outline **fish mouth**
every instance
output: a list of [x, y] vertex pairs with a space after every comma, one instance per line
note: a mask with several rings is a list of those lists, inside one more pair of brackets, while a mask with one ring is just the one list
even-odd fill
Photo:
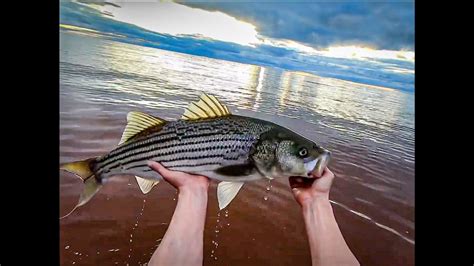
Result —
[[317, 159], [316, 165], [312, 171], [308, 173], [308, 177], [316, 178], [320, 178], [321, 177], [331, 158], [331, 152], [328, 151], [324, 151]]

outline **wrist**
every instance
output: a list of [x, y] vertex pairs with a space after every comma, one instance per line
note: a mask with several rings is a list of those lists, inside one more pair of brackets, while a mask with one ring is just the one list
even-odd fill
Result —
[[200, 185], [196, 185], [198, 186], [185, 186], [178, 188], [178, 192], [180, 197], [185, 197], [189, 196], [194, 197], [200, 197], [204, 198], [205, 197], [207, 199], [208, 190], [208, 186]]
[[303, 213], [306, 213], [311, 212], [316, 209], [317, 209], [322, 206], [330, 206], [329, 197], [328, 193], [324, 195], [322, 195], [316, 196], [305, 201], [301, 203], [302, 207]]

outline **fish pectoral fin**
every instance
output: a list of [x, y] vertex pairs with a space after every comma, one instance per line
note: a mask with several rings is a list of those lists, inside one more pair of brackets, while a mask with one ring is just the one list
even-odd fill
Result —
[[135, 177], [140, 188], [144, 195], [150, 192], [154, 186], [158, 184], [159, 182], [159, 180], [151, 180], [145, 179], [141, 177], [137, 176], [135, 176]]
[[240, 164], [224, 166], [219, 168], [213, 171], [218, 174], [226, 176], [247, 176], [252, 174], [255, 173], [256, 169], [253, 164], [247, 163], [243, 164]]
[[211, 118], [227, 116], [231, 115], [231, 114], [228, 108], [218, 100], [215, 96], [211, 95], [207, 95], [206, 93], [202, 93], [198, 102], [191, 102], [185, 110], [184, 114], [182, 115], [181, 119], [186, 120], [193, 120]]
[[217, 195], [219, 207], [220, 211], [221, 210], [228, 206], [230, 203], [236, 196], [244, 184], [244, 182], [227, 182], [223, 181], [218, 184], [217, 191]]
[[152, 116], [145, 113], [133, 111], [127, 114], [127, 124], [120, 141], [119, 144], [120, 145], [126, 142], [138, 134], [150, 128], [157, 126], [164, 125], [166, 121], [157, 117]]

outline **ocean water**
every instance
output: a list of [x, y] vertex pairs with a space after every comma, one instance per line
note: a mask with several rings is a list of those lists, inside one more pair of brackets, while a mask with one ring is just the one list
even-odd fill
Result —
[[[194, 56], [113, 41], [99, 36], [61, 31], [60, 37], [60, 163], [101, 155], [113, 149], [118, 143], [126, 122], [126, 113], [135, 110], [145, 112], [170, 120], [178, 119], [189, 102], [197, 99], [202, 92], [214, 95], [226, 104], [233, 113], [272, 121], [292, 129], [322, 145], [334, 153], [330, 166], [336, 176], [330, 195], [337, 221], [348, 244], [362, 265], [414, 265], [414, 94], [404, 91], [355, 83], [303, 73]], [[164, 182], [157, 186], [147, 195], [142, 194], [133, 177], [125, 176], [113, 179], [87, 204], [67, 218], [60, 221], [60, 240], [61, 264], [89, 265], [93, 264], [114, 265], [139, 265], [148, 261], [165, 233], [176, 204], [177, 195], [175, 189]], [[263, 180], [246, 184], [225, 212], [218, 212], [215, 182], [210, 187], [204, 244], [204, 265], [310, 265], [310, 255], [300, 208], [293, 198], [287, 179], [270, 181]], [[70, 174], [60, 172], [60, 216], [69, 212], [76, 203], [82, 187], [81, 181]]]

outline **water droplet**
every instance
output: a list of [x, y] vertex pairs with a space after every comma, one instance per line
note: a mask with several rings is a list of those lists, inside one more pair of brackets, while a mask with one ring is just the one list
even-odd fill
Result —
[[144, 198], [143, 202], [145, 203], [146, 201]]
[[219, 230], [215, 230], [216, 233], [219, 233]]
[[78, 252], [74, 252], [75, 256], [76, 255], [80, 254]]
[[97, 254], [100, 254], [99, 250], [98, 252], [97, 250]]
[[211, 253], [214, 253], [214, 250], [211, 250]]
[[217, 223], [219, 223], [219, 219], [217, 219]]
[[217, 260], [217, 257], [214, 257], [214, 260]]
[[213, 254], [211, 254], [210, 257], [213, 257]]
[[230, 223], [228, 223], [227, 226], [230, 226]]
[[226, 212], [225, 217], [228, 217], [228, 214]]
[[72, 263], [73, 264], [75, 264], [74, 260]]
[[69, 249], [70, 246], [69, 245], [65, 247], [66, 250]]
[[118, 263], [119, 262], [115, 262], [116, 266]]
[[128, 183], [128, 186], [131, 186], [131, 183]]
[[133, 236], [133, 234], [130, 234], [131, 239]]
[[173, 198], [173, 201], [177, 200], [175, 199], [177, 198]]
[[270, 187], [267, 187], [266, 190], [269, 191], [270, 191]]
[[265, 201], [269, 199], [268, 198], [266, 195], [264, 198]]
[[130, 239], [130, 243], [131, 242], [134, 240]]
[[409, 232], [410, 231], [406, 231], [407, 235]]

